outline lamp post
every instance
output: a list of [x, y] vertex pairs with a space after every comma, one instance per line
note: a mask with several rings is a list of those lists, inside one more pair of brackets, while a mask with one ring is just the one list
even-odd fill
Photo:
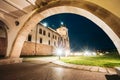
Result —
[[57, 56], [58, 54], [59, 60], [60, 60], [63, 50], [62, 48], [57, 48], [56, 50]]
[[59, 56], [59, 61], [60, 59], [60, 54]]

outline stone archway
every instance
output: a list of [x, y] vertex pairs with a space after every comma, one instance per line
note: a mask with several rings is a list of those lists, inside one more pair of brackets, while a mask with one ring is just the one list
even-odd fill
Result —
[[[44, 10], [44, 6], [41, 10], [40, 8], [41, 11], [37, 11], [35, 15], [34, 13], [29, 20], [25, 23], [23, 27], [19, 32], [14, 42], [13, 47], [11, 51], [10, 57], [14, 58], [15, 57], [19, 57], [20, 55], [20, 54], [24, 41], [26, 38], [31, 29], [40, 21], [45, 18], [49, 16], [61, 13], [72, 13], [76, 14], [81, 15], [89, 19], [98, 25], [110, 38], [112, 40], [118, 51], [120, 54], [120, 36], [119, 32], [120, 34], [119, 26], [120, 26], [119, 22], [119, 18], [118, 18], [111, 13], [98, 6], [94, 5], [91, 9], [91, 5], [88, 5], [84, 7], [83, 4], [81, 9], [81, 6], [76, 6], [74, 2], [73, 6], [71, 3], [68, 7], [68, 5], [64, 6], [61, 6], [59, 3], [58, 7], [54, 7], [57, 5], [50, 6], [48, 9], [46, 6]], [[96, 7], [98, 8], [94, 8], [94, 6]], [[65, 3], [66, 4], [61, 4], [63, 5], [67, 4]], [[75, 3], [78, 4], [78, 2]], [[87, 7], [89, 6], [89, 8]], [[113, 20], [115, 21], [112, 21]]]
[[7, 25], [2, 21], [0, 19], [0, 55], [1, 57], [5, 57], [6, 56], [7, 48], [7, 32], [6, 28], [7, 30]]

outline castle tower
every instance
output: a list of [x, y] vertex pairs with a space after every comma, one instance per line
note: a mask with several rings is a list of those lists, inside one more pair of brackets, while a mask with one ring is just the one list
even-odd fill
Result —
[[62, 25], [61, 27], [56, 30], [61, 36], [65, 36], [68, 37], [68, 28], [67, 30], [66, 26]]
[[69, 41], [68, 30], [66, 26], [62, 25], [61, 26], [61, 27], [55, 30], [61, 35], [61, 38], [59, 39], [60, 43], [59, 45], [65, 48], [65, 51], [67, 51], [66, 54], [70, 54], [67, 52], [70, 52], [70, 45]]

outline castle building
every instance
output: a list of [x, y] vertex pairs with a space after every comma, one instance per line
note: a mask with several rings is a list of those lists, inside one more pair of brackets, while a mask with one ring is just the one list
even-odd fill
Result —
[[53, 51], [56, 49], [60, 47], [61, 47], [65, 50], [62, 52], [65, 52], [61, 55], [66, 55], [65, 51], [70, 51], [70, 46], [68, 33], [68, 29], [63, 25], [62, 25], [58, 28], [55, 30], [49, 27], [46, 27], [39, 23], [40, 24], [36, 24], [38, 25], [33, 29], [31, 31], [28, 35], [28, 36], [25, 42], [24, 43], [21, 53], [21, 55], [55, 55], [57, 54]]

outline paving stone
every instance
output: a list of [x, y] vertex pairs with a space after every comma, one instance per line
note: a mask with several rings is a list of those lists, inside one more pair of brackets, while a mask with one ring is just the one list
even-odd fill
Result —
[[113, 74], [117, 74], [114, 68], [106, 68], [108, 73]]
[[93, 71], [97, 72], [98, 71], [98, 67], [94, 66], [92, 67], [91, 67], [90, 71]]
[[91, 66], [86, 66], [82, 69], [85, 70], [90, 70], [91, 68]]
[[107, 72], [106, 68], [99, 67], [98, 70], [99, 72], [103, 72], [107, 73]]
[[85, 66], [81, 65], [77, 66], [78, 69], [82, 69], [83, 70]]

